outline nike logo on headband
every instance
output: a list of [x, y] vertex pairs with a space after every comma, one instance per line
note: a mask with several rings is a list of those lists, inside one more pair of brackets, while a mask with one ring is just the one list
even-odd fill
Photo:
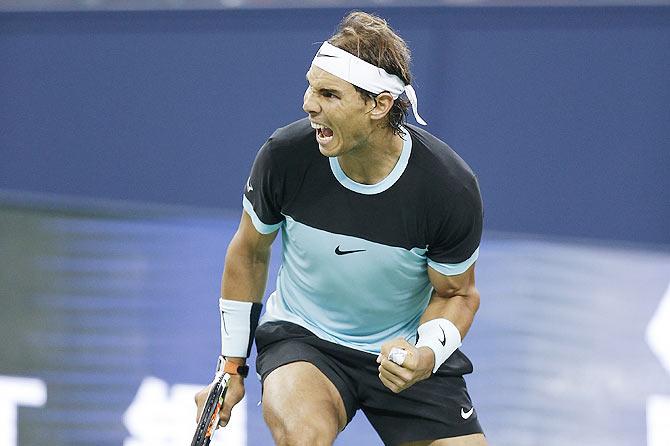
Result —
[[324, 54], [319, 51], [318, 53], [317, 51], [316, 57], [328, 57], [337, 58], [337, 56], [333, 55]]

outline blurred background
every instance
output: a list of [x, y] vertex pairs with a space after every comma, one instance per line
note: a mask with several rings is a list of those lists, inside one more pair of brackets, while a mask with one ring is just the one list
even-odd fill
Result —
[[[220, 342], [217, 298], [225, 251], [241, 215], [241, 194], [256, 152], [273, 130], [305, 115], [301, 108], [306, 71], [319, 44], [330, 36], [343, 15], [356, 7], [386, 18], [413, 49], [414, 83], [427, 129], [450, 144], [477, 172], [485, 205], [485, 234], [476, 271], [483, 304], [462, 349], [475, 363], [475, 373], [466, 379], [491, 446], [557, 445], [670, 446], [670, 1], [416, 1], [411, 8], [401, 1], [157, 0], [0, 0], [0, 445], [98, 445], [157, 446], [189, 444], [195, 424], [193, 393], [212, 378]], [[250, 377], [245, 400], [237, 408], [230, 426], [216, 433], [215, 445], [271, 445], [271, 438], [261, 416], [259, 383]], [[362, 415], [358, 414], [336, 445], [381, 445]], [[280, 254], [275, 248], [268, 291], [272, 291]]]

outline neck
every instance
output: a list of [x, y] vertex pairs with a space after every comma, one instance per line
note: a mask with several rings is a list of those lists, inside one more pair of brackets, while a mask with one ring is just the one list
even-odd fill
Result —
[[404, 143], [403, 139], [399, 135], [393, 134], [392, 129], [386, 128], [372, 134], [367, 140], [365, 146], [358, 148], [338, 157], [339, 164], [346, 175], [352, 180], [361, 184], [377, 184], [389, 175], [397, 163], [401, 155]]

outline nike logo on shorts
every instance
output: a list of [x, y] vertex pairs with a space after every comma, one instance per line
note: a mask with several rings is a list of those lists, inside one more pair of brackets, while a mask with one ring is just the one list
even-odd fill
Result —
[[465, 408], [461, 408], [461, 417], [466, 420], [473, 414], [474, 408], [475, 407], [471, 407], [467, 412], [463, 409]]

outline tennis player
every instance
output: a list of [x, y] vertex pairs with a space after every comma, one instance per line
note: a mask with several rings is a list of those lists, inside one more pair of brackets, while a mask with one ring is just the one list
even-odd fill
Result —
[[[411, 85], [410, 52], [405, 42], [380, 18], [360, 11], [345, 16], [334, 36], [320, 46], [306, 75], [307, 83], [303, 107], [308, 116], [275, 131], [259, 151], [244, 189], [242, 219], [227, 251], [220, 298], [222, 351], [230, 370], [243, 370], [254, 339], [258, 352], [256, 370], [263, 380], [263, 414], [277, 445], [330, 445], [360, 408], [386, 445], [486, 445], [486, 441], [463, 377], [473, 371], [470, 361], [459, 349], [480, 304], [474, 275], [482, 228], [482, 205], [477, 179], [469, 167], [449, 146], [421, 128], [404, 122], [411, 105], [417, 123], [426, 124], [419, 114], [417, 97]], [[259, 318], [267, 277], [271, 243], [282, 230], [282, 264], [274, 291], [268, 299], [263, 317]], [[244, 395], [243, 373], [233, 374], [222, 412], [222, 426], [228, 422], [231, 409]], [[200, 412], [208, 389], [195, 396]]]

